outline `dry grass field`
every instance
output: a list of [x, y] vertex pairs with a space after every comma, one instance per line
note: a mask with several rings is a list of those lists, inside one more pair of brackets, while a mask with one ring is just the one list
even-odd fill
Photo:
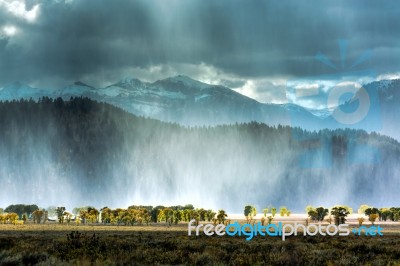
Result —
[[329, 237], [320, 236], [314, 237], [306, 236], [288, 237], [286, 241], [282, 241], [280, 237], [255, 237], [250, 241], [246, 241], [244, 237], [214, 236], [208, 237], [204, 235], [188, 237], [187, 232], [187, 224], [182, 223], [168, 227], [165, 223], [146, 226], [62, 225], [55, 223], [38, 225], [34, 224], [18, 225], [0, 225], [0, 265], [300, 265], [400, 265], [400, 225], [396, 223], [382, 223], [384, 230], [384, 236], [380, 237], [354, 236], [341, 237], [337, 236]]

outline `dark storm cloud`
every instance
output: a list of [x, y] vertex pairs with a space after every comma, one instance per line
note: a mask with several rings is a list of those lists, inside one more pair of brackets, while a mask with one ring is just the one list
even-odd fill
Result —
[[70, 4], [47, 2], [43, 2], [40, 7], [40, 13], [36, 21], [22, 25], [20, 36], [15, 36], [16, 42], [11, 42], [13, 37], [9, 38], [9, 46], [3, 51], [2, 72], [8, 72], [10, 76], [16, 78], [20, 76], [30, 78], [45, 76], [65, 78], [76, 77], [89, 73], [98, 72], [103, 69], [119, 67], [129, 64], [135, 64], [140, 65], [146, 62], [155, 43], [151, 42], [155, 33], [152, 20], [142, 3], [129, 1], [115, 1], [113, 5], [102, 3], [98, 1], [74, 1]]
[[40, 3], [40, 0], [25, 0], [25, 10], [28, 11], [32, 9], [33, 7], [39, 3]]
[[2, 5], [0, 11], [0, 26], [13, 25], [19, 29], [17, 35], [0, 37], [0, 84], [16, 80], [31, 82], [43, 80], [52, 80], [62, 82], [66, 80], [77, 80], [89, 75], [102, 76], [132, 68], [146, 69], [152, 66], [182, 64], [203, 64], [240, 78], [292, 77], [315, 75], [333, 71], [314, 59], [316, 52], [323, 52], [336, 64], [340, 64], [337, 39], [348, 39], [348, 62], [352, 62], [366, 49], [372, 49], [373, 55], [369, 67], [373, 66], [379, 73], [397, 71], [400, 60], [400, 40], [397, 36], [400, 29], [400, 4], [395, 1], [387, 1], [383, 4], [375, 1], [306, 1], [182, 1], [123, 1], [75, 0], [69, 1], [27, 0], [25, 10], [30, 11], [39, 2], [40, 8], [37, 20], [29, 22], [11, 13]]

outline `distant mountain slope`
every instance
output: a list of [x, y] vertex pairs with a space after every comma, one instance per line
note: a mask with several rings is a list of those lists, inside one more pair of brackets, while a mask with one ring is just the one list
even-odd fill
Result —
[[[386, 81], [379, 81], [373, 82], [364, 86], [369, 95], [377, 97], [370, 99], [371, 105], [369, 114], [363, 122], [362, 128], [368, 129], [369, 127], [373, 130], [377, 131], [400, 140], [400, 124], [398, 121], [400, 114], [400, 80], [388, 80]], [[344, 110], [351, 110], [357, 108], [359, 103], [353, 100], [348, 102], [340, 107]]]
[[[94, 102], [85, 98], [76, 98], [70, 101], [44, 99], [38, 103], [27, 101], [0, 103], [0, 186], [3, 192], [0, 198], [0, 206], [21, 202], [33, 202], [42, 206], [64, 204], [71, 208], [87, 205], [118, 207], [136, 204], [180, 204], [191, 203], [201, 206], [226, 209], [232, 212], [241, 212], [244, 204], [251, 203], [261, 208], [270, 204], [287, 206], [292, 210], [302, 210], [308, 204], [328, 206], [344, 202], [355, 207], [362, 203], [371, 203], [383, 206], [388, 206], [397, 204], [400, 171], [397, 165], [400, 158], [400, 143], [390, 138], [353, 130], [326, 130], [316, 133], [281, 126], [276, 128], [254, 122], [240, 125], [193, 128], [185, 128], [177, 125], [139, 117], [107, 104]], [[365, 163], [365, 144], [380, 151], [374, 163]], [[317, 147], [326, 141], [332, 144], [326, 151], [331, 156], [325, 168], [319, 168], [325, 151]], [[299, 142], [292, 138], [293, 133], [308, 141]], [[309, 165], [301, 164], [305, 159]]]
[[23, 84], [19, 82], [16, 82], [8, 84], [7, 85], [1, 88], [0, 89], [0, 101], [7, 101], [33, 98], [31, 99], [37, 100], [41, 97], [45, 96], [50, 95], [49, 91], [33, 88], [25, 84]]
[[281, 106], [277, 105], [265, 105], [225, 87], [205, 84], [191, 79], [184, 76], [178, 76], [173, 78], [169, 78], [151, 83], [143, 83], [136, 79], [123, 81], [108, 87], [99, 90], [98, 93], [103, 96], [103, 100], [107, 102], [120, 107], [132, 113], [139, 115], [147, 116], [165, 121], [175, 122], [186, 125], [206, 125], [229, 124], [238, 122], [261, 121], [271, 124], [278, 124], [281, 119], [276, 119], [284, 116], [285, 109]]
[[[8, 85], [0, 90], [0, 100], [7, 100], [23, 98], [27, 100], [31, 97], [36, 100], [43, 96], [48, 96], [54, 98], [61, 97], [66, 100], [71, 97], [82, 96], [90, 98], [97, 101], [109, 103], [136, 115], [154, 118], [159, 120], [192, 126], [231, 124], [254, 121], [265, 123], [271, 125], [284, 125], [297, 126], [309, 130], [344, 128], [348, 127], [380, 132], [400, 140], [400, 133], [396, 125], [397, 118], [400, 114], [400, 108], [398, 104], [400, 100], [399, 92], [400, 84], [399, 80], [373, 82], [364, 86], [366, 90], [374, 94], [378, 93], [379, 97], [370, 111], [372, 115], [367, 116], [361, 123], [350, 125], [338, 123], [328, 110], [310, 110], [294, 104], [263, 104], [223, 86], [211, 85], [197, 81], [185, 76], [177, 76], [151, 83], [143, 82], [137, 79], [126, 79], [104, 88], [94, 88], [81, 82], [77, 82], [60, 90], [45, 90], [37, 89], [18, 83]], [[337, 108], [347, 110], [351, 110], [357, 107], [358, 101], [351, 101]]]
[[[297, 114], [309, 121], [321, 120], [300, 106], [267, 104], [263, 104], [223, 86], [211, 85], [197, 81], [185, 76], [177, 76], [152, 83], [143, 82], [137, 79], [126, 79], [107, 87], [96, 89], [79, 81], [60, 90], [42, 90], [31, 88], [26, 85], [13, 85], [11, 89], [0, 91], [0, 100], [7, 100], [23, 98], [28, 100], [31, 96], [35, 100], [42, 96], [48, 96], [54, 98], [61, 97], [66, 100], [75, 96], [84, 96], [95, 100], [109, 103], [137, 115], [154, 118], [164, 121], [193, 126], [228, 124], [257, 121], [273, 125], [283, 124], [290, 125], [290, 119], [287, 112], [287, 108], [291, 109], [296, 108]], [[14, 91], [13, 95], [8, 91]]]

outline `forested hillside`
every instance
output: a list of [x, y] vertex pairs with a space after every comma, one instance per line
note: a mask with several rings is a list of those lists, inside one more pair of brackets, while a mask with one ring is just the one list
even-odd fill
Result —
[[[269, 204], [289, 206], [292, 210], [301, 209], [309, 203], [327, 205], [343, 203], [356, 205], [372, 202], [377, 205], [394, 205], [398, 194], [400, 147], [398, 142], [390, 138], [353, 130], [326, 130], [312, 133], [288, 127], [270, 127], [264, 124], [254, 123], [195, 128], [187, 128], [146, 118], [135, 116], [110, 105], [83, 98], [74, 98], [69, 100], [42, 98], [39, 102], [29, 101], [0, 102], [0, 185], [2, 189], [0, 205], [5, 206], [14, 203], [36, 203], [44, 207], [67, 202], [71, 207], [91, 204], [126, 207], [133, 204], [184, 204], [189, 203], [212, 208], [224, 208], [230, 211], [241, 211], [243, 204], [252, 203], [265, 207]], [[362, 161], [366, 144], [379, 151], [373, 161]], [[321, 143], [329, 143], [324, 149], [317, 149]]]

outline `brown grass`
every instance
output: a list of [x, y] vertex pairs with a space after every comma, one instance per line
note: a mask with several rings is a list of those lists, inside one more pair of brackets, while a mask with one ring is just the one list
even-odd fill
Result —
[[[247, 242], [243, 237], [187, 236], [187, 224], [181, 224], [169, 227], [164, 224], [142, 226], [60, 225], [52, 223], [41, 225], [0, 225], [0, 265], [98, 265], [174, 265], [178, 264], [189, 265], [307, 265], [363, 265], [367, 264], [380, 265], [400, 265], [400, 227], [392, 224], [389, 231], [382, 237], [357, 237], [353, 236], [345, 237], [289, 237], [284, 243], [279, 237], [256, 237]], [[70, 233], [77, 230], [81, 233]]]

